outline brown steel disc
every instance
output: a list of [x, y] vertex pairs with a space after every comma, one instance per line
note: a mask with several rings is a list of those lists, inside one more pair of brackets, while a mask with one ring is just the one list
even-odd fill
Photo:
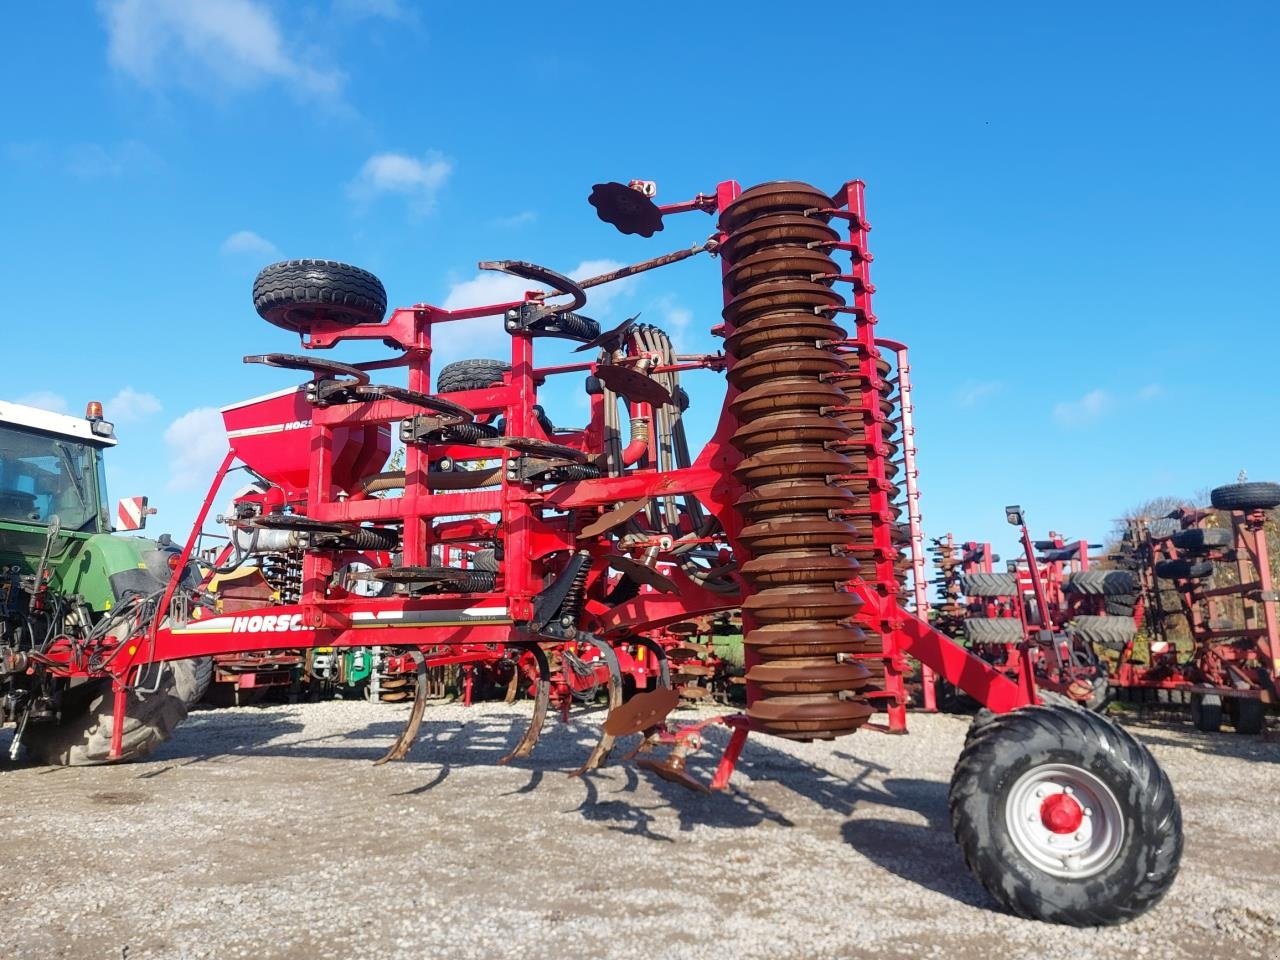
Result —
[[850, 472], [851, 462], [842, 455], [811, 444], [787, 444], [757, 453], [741, 461], [733, 472], [738, 479], [749, 486], [785, 479], [801, 477], [826, 477]]
[[[824, 253], [803, 247], [773, 247], [757, 251], [735, 263], [724, 278], [732, 293], [737, 294], [757, 283], [781, 279], [797, 279], [812, 281], [815, 275], [835, 275], [841, 272], [836, 262]], [[830, 280], [816, 281], [830, 284]]]
[[830, 341], [838, 341], [847, 337], [847, 332], [836, 323], [823, 316], [810, 313], [772, 313], [754, 318], [733, 329], [725, 341], [725, 348], [732, 356], [740, 358], [749, 356], [756, 351], [780, 344], [797, 343], [809, 346]]
[[805, 586], [767, 589], [747, 597], [742, 604], [743, 611], [749, 613], [762, 623], [779, 623], [802, 620], [840, 619], [853, 616], [861, 605], [861, 601], [854, 595], [830, 587]]
[[748, 521], [753, 522], [770, 517], [783, 517], [807, 513], [825, 515], [831, 511], [853, 509], [856, 505], [855, 493], [817, 480], [791, 479], [760, 485], [737, 500], [736, 508]]
[[753, 665], [746, 673], [746, 680], [758, 684], [762, 692], [769, 694], [833, 693], [845, 690], [855, 691], [864, 686], [870, 675], [865, 666], [855, 662], [837, 662], [832, 657], [790, 658]]
[[788, 410], [815, 410], [847, 403], [847, 396], [835, 386], [800, 377], [789, 377], [759, 384], [742, 392], [730, 402], [730, 409], [741, 422], [773, 412]]
[[779, 445], [792, 443], [821, 444], [842, 441], [848, 439], [849, 431], [842, 423], [814, 412], [797, 411], [771, 414], [745, 423], [734, 432], [731, 441], [736, 448], [748, 454]]
[[770, 247], [784, 246], [805, 248], [807, 244], [831, 244], [840, 240], [839, 231], [818, 219], [793, 213], [771, 215], [758, 218], [732, 231], [721, 248], [722, 255], [733, 265], [757, 250]]
[[753, 588], [761, 589], [812, 584], [830, 587], [846, 582], [855, 575], [859, 565], [852, 558], [832, 553], [830, 549], [810, 549], [767, 553], [746, 562], [740, 569]]
[[851, 733], [864, 724], [874, 712], [871, 706], [860, 700], [842, 700], [833, 695], [814, 694], [764, 698], [750, 705], [747, 712], [757, 728], [764, 732], [791, 739], [818, 739]]
[[813, 548], [848, 544], [856, 535], [854, 528], [844, 521], [808, 516], [777, 518], [759, 521], [743, 528], [738, 537], [755, 554], [761, 554], [765, 551]]
[[743, 643], [764, 658], [823, 656], [844, 653], [879, 653], [883, 649], [880, 636], [850, 624], [828, 621], [796, 621], [760, 626], [748, 631]]
[[782, 344], [757, 351], [733, 364], [728, 371], [727, 377], [730, 383], [741, 390], [782, 377], [809, 377], [815, 379], [842, 370], [839, 357], [830, 351], [815, 347], [798, 344]]
[[[775, 181], [754, 186], [746, 190], [722, 211], [720, 221], [722, 228], [729, 232], [751, 221], [777, 213], [803, 214], [805, 210], [831, 208], [834, 204], [830, 197], [814, 186], [798, 181]], [[830, 214], [815, 214], [808, 219], [829, 220]]]
[[[859, 347], [857, 350], [844, 353], [842, 355], [850, 372], [856, 374], [861, 372], [862, 364], [861, 351]], [[890, 363], [878, 356], [875, 360], [875, 366], [880, 378], [883, 379], [888, 376], [892, 368]]]
[[782, 280], [757, 284], [732, 299], [723, 310], [723, 317], [735, 327], [756, 316], [770, 313], [799, 311], [813, 313], [816, 307], [842, 305], [845, 301], [841, 295], [823, 284], [800, 280]]

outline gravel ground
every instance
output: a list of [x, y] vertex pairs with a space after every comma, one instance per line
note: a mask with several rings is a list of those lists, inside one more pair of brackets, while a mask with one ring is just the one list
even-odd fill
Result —
[[405, 763], [369, 766], [399, 732], [407, 707], [337, 702], [196, 713], [149, 763], [86, 769], [5, 769], [0, 774], [3, 869], [0, 875], [0, 958], [298, 958], [542, 957], [891, 958], [1262, 958], [1280, 958], [1280, 809], [1275, 802], [1280, 745], [1227, 734], [1206, 737], [1183, 726], [1131, 725], [1169, 771], [1183, 805], [1187, 840], [1181, 875], [1163, 904], [1120, 929], [1076, 930], [1023, 921], [999, 912], [963, 865], [946, 820], [947, 783], [967, 727], [964, 717], [913, 715], [907, 738], [865, 732], [832, 744], [793, 744], [765, 738], [749, 742], [729, 792], [700, 797], [621, 763], [581, 779], [567, 777], [594, 741], [599, 714], [549, 724], [532, 762], [502, 768], [493, 763], [519, 736], [525, 707], [430, 705], [421, 739]]

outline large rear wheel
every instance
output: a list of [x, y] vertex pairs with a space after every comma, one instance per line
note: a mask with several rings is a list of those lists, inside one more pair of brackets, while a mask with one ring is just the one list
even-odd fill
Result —
[[1036, 705], [996, 717], [975, 730], [961, 754], [951, 785], [950, 802], [953, 829], [970, 869], [996, 901], [1019, 916], [1078, 927], [1120, 923], [1144, 913], [1158, 902], [1176, 877], [1182, 849], [1181, 812], [1168, 779], [1147, 749], [1120, 728], [1096, 714], [1070, 707]]
[[[202, 696], [201, 682], [206, 680], [207, 657], [156, 664], [144, 669], [136, 685], [138, 691], [130, 694], [123, 727], [121, 762], [145, 758], [170, 737], [177, 725], [186, 717], [189, 705]], [[113, 697], [110, 681], [98, 679], [71, 689], [64, 695], [58, 722], [30, 725], [23, 739], [29, 758], [38, 763], [69, 766], [107, 764], [113, 726]]]

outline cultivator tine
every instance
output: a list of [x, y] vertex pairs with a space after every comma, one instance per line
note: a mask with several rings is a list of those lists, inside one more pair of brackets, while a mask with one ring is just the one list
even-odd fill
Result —
[[425, 658], [420, 651], [410, 651], [408, 655], [414, 660], [416, 673], [416, 686], [414, 702], [405, 728], [397, 740], [384, 756], [375, 761], [373, 765], [381, 765], [393, 760], [404, 759], [418, 735], [424, 713], [427, 696], [427, 668]]
[[483, 261], [478, 264], [479, 269], [497, 271], [552, 287], [555, 295], [566, 295], [572, 298], [570, 302], [565, 304], [546, 305], [542, 308], [549, 314], [559, 314], [578, 310], [586, 304], [587, 298], [582, 288], [573, 280], [555, 271], [543, 266], [523, 261], [507, 260], [505, 261]]
[[497, 763], [505, 765], [515, 759], [528, 756], [538, 742], [548, 709], [550, 697], [551, 673], [549, 661], [544, 650], [537, 644], [520, 644], [516, 648], [532, 653], [538, 668], [538, 678], [535, 684], [535, 691], [533, 712], [523, 737], [512, 751], [500, 759]]
[[582, 642], [588, 643], [598, 648], [609, 672], [608, 688], [608, 713], [603, 725], [600, 739], [581, 768], [574, 772], [571, 776], [581, 776], [587, 772], [596, 769], [604, 763], [613, 747], [615, 735], [610, 732], [610, 719], [622, 705], [622, 680], [619, 660], [611, 645], [606, 641], [584, 632], [579, 632], [578, 639]]

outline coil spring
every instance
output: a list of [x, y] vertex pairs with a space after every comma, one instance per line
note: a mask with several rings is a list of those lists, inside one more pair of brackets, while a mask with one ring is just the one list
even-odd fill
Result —
[[562, 625], [567, 626], [577, 625], [580, 617], [585, 596], [585, 588], [591, 565], [588, 551], [580, 551], [576, 556], [586, 558], [579, 565], [565, 598], [560, 607], [559, 616]]
[[289, 553], [287, 554], [268, 554], [261, 558], [260, 567], [263, 576], [276, 595], [271, 603], [281, 605], [293, 604], [300, 601], [302, 589], [302, 554]]

